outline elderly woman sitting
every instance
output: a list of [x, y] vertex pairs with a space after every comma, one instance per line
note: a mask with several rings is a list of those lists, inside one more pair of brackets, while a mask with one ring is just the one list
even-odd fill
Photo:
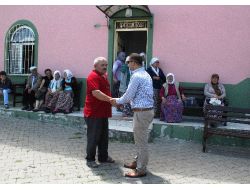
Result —
[[[219, 83], [219, 75], [217, 74], [213, 74], [211, 77], [211, 82], [205, 85], [204, 91], [204, 95], [206, 96], [204, 104], [204, 110], [205, 112], [205, 107], [207, 104], [216, 105], [224, 106], [226, 104], [225, 101], [226, 94], [225, 87], [224, 88], [223, 84]], [[216, 113], [213, 115], [214, 114], [210, 114], [210, 116], [215, 117], [217, 117], [216, 114], [217, 113], [221, 111], [211, 110], [210, 112]], [[213, 123], [212, 126], [215, 126], [215, 123]], [[226, 125], [226, 123], [223, 124]]]
[[163, 86], [160, 91], [160, 97], [162, 101], [161, 104], [161, 113], [160, 120], [165, 121], [169, 123], [174, 123], [183, 121], [182, 120], [183, 104], [182, 100], [185, 100], [186, 98], [183, 93], [183, 92], [182, 88], [179, 87], [179, 83], [175, 81], [174, 74], [170, 73], [168, 74], [167, 75], [167, 82], [163, 84]]
[[206, 97], [206, 99], [205, 104], [209, 103], [211, 99], [212, 98], [220, 100], [223, 106], [224, 98], [226, 97], [226, 93], [225, 88], [223, 85], [224, 84], [219, 83], [219, 75], [217, 74], [213, 74], [211, 77], [211, 83], [206, 84], [204, 90], [204, 94]]
[[62, 90], [62, 82], [61, 75], [60, 71], [56, 70], [54, 73], [53, 78], [50, 83], [48, 87], [48, 92], [46, 93], [45, 100], [45, 112], [47, 113], [51, 112], [50, 108], [55, 108], [59, 94]]
[[70, 70], [64, 70], [64, 78], [62, 81], [62, 87], [63, 91], [59, 94], [55, 107], [52, 112], [54, 114], [60, 112], [67, 114], [71, 112], [72, 112], [73, 106], [73, 101], [74, 95], [77, 89], [77, 83], [76, 78], [75, 78]]

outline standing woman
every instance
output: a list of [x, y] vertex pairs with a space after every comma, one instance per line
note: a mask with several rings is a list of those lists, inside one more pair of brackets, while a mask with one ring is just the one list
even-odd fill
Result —
[[166, 82], [166, 78], [163, 72], [160, 68], [159, 65], [160, 63], [158, 58], [154, 57], [155, 58], [152, 58], [150, 62], [150, 66], [147, 70], [147, 71], [151, 77], [153, 81], [154, 99], [154, 106], [155, 118], [159, 118], [160, 116], [160, 107], [161, 103], [160, 96], [160, 89], [161, 89], [163, 84]]
[[161, 107], [161, 120], [165, 121], [169, 123], [174, 123], [181, 122], [182, 120], [183, 106], [183, 102], [181, 101], [186, 99], [186, 98], [183, 93], [183, 89], [179, 87], [179, 82], [176, 82], [174, 76], [174, 74], [170, 73], [168, 73], [167, 76], [167, 82], [163, 84], [163, 86], [160, 91], [160, 96], [162, 100]]
[[68, 70], [64, 70], [64, 78], [62, 82], [63, 93], [62, 91], [59, 96], [57, 101], [56, 106], [52, 113], [55, 113], [62, 112], [66, 114], [72, 112], [73, 106], [73, 102], [74, 92], [76, 92], [77, 87], [77, 83], [76, 79], [73, 75], [71, 71], [67, 69]]

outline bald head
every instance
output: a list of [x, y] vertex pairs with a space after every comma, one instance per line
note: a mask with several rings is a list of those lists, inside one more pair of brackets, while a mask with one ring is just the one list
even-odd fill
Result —
[[107, 70], [107, 64], [108, 66], [107, 59], [104, 57], [97, 57], [94, 61], [94, 66], [95, 70], [102, 74], [105, 74]]

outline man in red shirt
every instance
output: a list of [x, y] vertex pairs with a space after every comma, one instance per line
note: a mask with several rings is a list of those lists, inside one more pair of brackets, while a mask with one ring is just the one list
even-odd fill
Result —
[[110, 98], [111, 100], [110, 85], [107, 76], [107, 60], [103, 57], [99, 57], [94, 60], [94, 69], [89, 75], [87, 79], [87, 92], [85, 104], [84, 109], [84, 116], [87, 126], [87, 157], [86, 155], [87, 163], [88, 167], [98, 167], [95, 161], [96, 151], [97, 146], [98, 148], [98, 161], [101, 163], [114, 163], [114, 160], [108, 156], [108, 139], [109, 141], [108, 133], [109, 135], [108, 126], [108, 118], [112, 116], [111, 109]]

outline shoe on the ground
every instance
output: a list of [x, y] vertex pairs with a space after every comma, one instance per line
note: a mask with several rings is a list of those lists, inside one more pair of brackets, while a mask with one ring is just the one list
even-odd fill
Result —
[[52, 112], [52, 114], [55, 114], [60, 112], [60, 110], [56, 109], [55, 108]]
[[70, 114], [72, 112], [70, 110], [66, 110], [62, 112], [65, 114]]
[[139, 172], [138, 170], [134, 170], [131, 172], [125, 173], [125, 177], [133, 178], [137, 178], [146, 176], [147, 175], [146, 172]]
[[24, 110], [26, 110], [30, 107], [26, 106], [25, 106], [21, 109]]
[[35, 108], [30, 106], [27, 110], [27, 111], [31, 111]]
[[4, 105], [5, 109], [9, 109], [9, 105], [7, 104]]
[[115, 163], [115, 159], [114, 161], [111, 157], [108, 157], [107, 160], [97, 160], [101, 163]]
[[43, 111], [46, 113], [51, 113], [51, 110], [47, 108]]
[[125, 163], [124, 166], [126, 168], [132, 169], [136, 169], [137, 165], [136, 161], [131, 162], [133, 163]]
[[87, 161], [86, 164], [89, 168], [97, 168], [100, 166], [94, 161]]
[[38, 112], [40, 110], [36, 108], [32, 110], [34, 111], [32, 112]]

